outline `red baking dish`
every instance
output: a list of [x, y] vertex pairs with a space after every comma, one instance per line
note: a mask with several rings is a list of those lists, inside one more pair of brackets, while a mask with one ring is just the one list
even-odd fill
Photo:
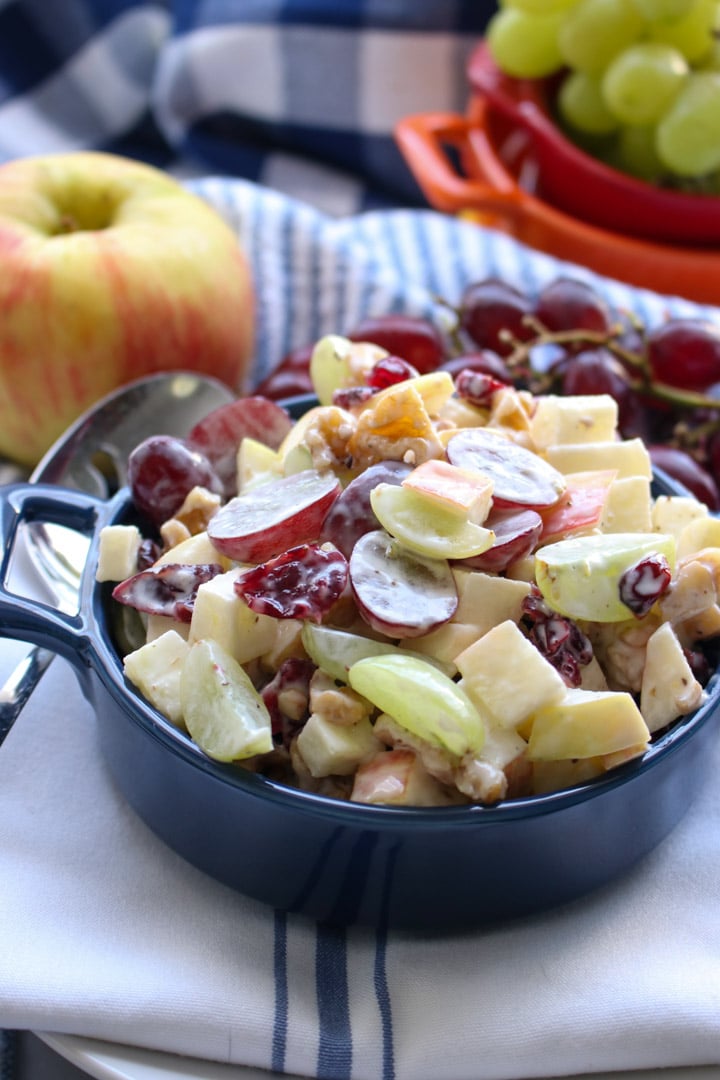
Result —
[[720, 304], [720, 248], [694, 247], [659, 243], [604, 229], [576, 218], [530, 192], [537, 169], [530, 135], [479, 95], [471, 103], [467, 116], [451, 113], [422, 113], [399, 121], [395, 132], [398, 145], [430, 204], [438, 210], [458, 214], [511, 235], [534, 248], [636, 286], [709, 304]]
[[481, 42], [470, 57], [467, 72], [472, 93], [471, 114], [477, 101], [488, 101], [493, 111], [529, 136], [536, 167], [536, 187], [533, 194], [568, 214], [617, 233], [687, 246], [720, 246], [720, 196], [688, 193], [658, 187], [623, 173], [585, 152], [565, 136], [554, 120], [553, 103], [558, 84], [558, 77], [541, 80], [521, 80], [504, 75], [493, 61], [485, 42]]

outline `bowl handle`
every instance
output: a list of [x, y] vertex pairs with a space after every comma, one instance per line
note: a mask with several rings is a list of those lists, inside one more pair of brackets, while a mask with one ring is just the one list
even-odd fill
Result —
[[91, 535], [102, 525], [111, 504], [84, 493], [52, 485], [34, 484], [16, 484], [0, 488], [0, 529], [3, 552], [0, 567], [0, 637], [20, 639], [62, 655], [80, 671], [87, 669], [88, 625], [83, 610], [73, 614], [65, 613], [41, 601], [24, 597], [10, 591], [7, 586], [8, 576], [21, 524], [35, 521], [65, 526], [83, 534]]
[[[395, 127], [395, 139], [408, 165], [431, 205], [442, 211], [454, 213], [479, 212], [491, 219], [487, 223], [510, 228], [525, 215], [527, 196], [498, 159], [485, 125], [485, 110], [478, 110], [472, 122], [456, 113], [426, 113], [404, 117]], [[472, 175], [461, 175], [451, 159], [451, 153], [467, 164]]]

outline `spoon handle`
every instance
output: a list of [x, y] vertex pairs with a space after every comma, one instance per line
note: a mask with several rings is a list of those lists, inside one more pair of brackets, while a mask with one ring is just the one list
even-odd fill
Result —
[[50, 650], [34, 645], [17, 665], [0, 690], [0, 744], [1, 746], [31, 695], [56, 654]]

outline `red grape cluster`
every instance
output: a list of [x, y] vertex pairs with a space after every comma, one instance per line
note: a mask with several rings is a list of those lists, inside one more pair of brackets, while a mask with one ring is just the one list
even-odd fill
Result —
[[[445, 334], [423, 317], [393, 313], [366, 318], [347, 333], [348, 338], [373, 342], [388, 350], [396, 366], [400, 358], [421, 373], [443, 368], [456, 377], [461, 371], [474, 372], [534, 393], [609, 394], [618, 403], [619, 429], [623, 437], [642, 437], [649, 448], [654, 464], [685, 485], [713, 510], [720, 510], [720, 325], [701, 318], [673, 318], [651, 329], [627, 315], [617, 318], [606, 301], [584, 281], [561, 276], [545, 286], [534, 299], [497, 277], [476, 281], [466, 287], [457, 306], [445, 305], [453, 314], [453, 327]], [[311, 345], [291, 352], [276, 369], [255, 392], [272, 399], [313, 392], [308, 370]]]

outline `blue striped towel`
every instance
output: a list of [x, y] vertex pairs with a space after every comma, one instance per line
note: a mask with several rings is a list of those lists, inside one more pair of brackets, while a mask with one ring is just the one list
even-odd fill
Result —
[[[669, 1065], [720, 1064], [720, 785], [703, 788], [688, 816], [660, 848], [624, 880], [570, 906], [513, 924], [436, 939], [356, 929], [332, 930], [265, 909], [203, 876], [168, 850], [138, 821], [111, 784], [94, 743], [92, 717], [66, 664], [58, 662], [47, 675], [0, 753], [0, 1024], [8, 1029], [56, 1030], [194, 1056], [199, 1060], [225, 1061], [329, 1080], [500, 1080]], [[443, 316], [433, 296], [456, 300], [465, 282], [497, 274], [532, 291], [563, 270], [587, 279], [614, 304], [654, 324], [668, 313], [720, 315], [676, 297], [661, 297], [600, 278], [524, 248], [507, 237], [428, 211], [377, 211], [338, 220], [247, 181], [205, 177], [190, 184], [234, 226], [252, 264], [259, 300], [259, 332], [254, 378], [260, 380], [289, 348], [332, 330], [341, 332], [365, 312], [398, 309]]]
[[61, 4], [23, 0], [0, 2], [0, 161], [35, 154], [90, 147], [141, 158], [184, 175], [215, 173], [242, 177], [310, 200], [335, 213], [350, 213], [369, 206], [421, 204], [420, 192], [393, 142], [392, 128], [401, 115], [432, 109], [463, 110], [468, 95], [464, 64], [496, 6], [494, 0], [145, 0], [61, 0]]

